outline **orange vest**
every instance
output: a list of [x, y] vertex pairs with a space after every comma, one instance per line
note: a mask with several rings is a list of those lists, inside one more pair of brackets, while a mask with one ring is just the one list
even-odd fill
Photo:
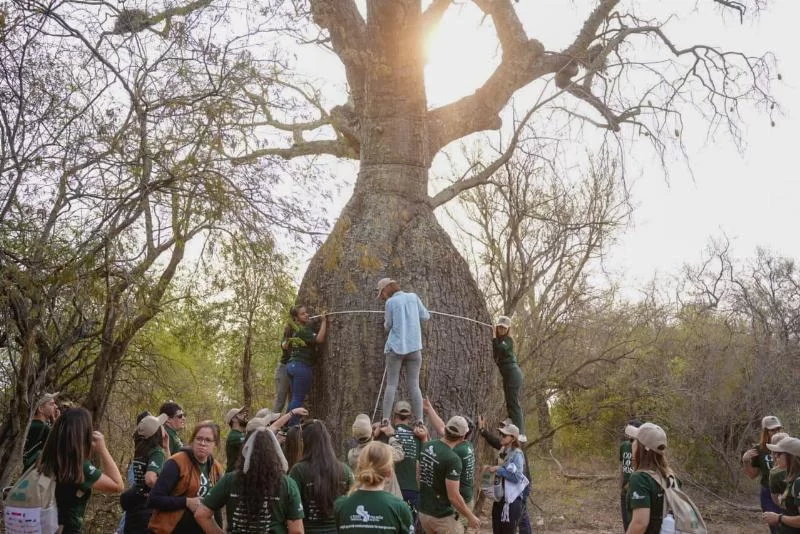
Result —
[[[179, 466], [180, 477], [171, 495], [175, 496], [196, 497], [200, 487], [200, 470], [188, 452], [180, 451], [169, 457]], [[155, 510], [148, 524], [150, 531], [155, 534], [168, 534], [173, 531], [185, 512], [192, 513], [187, 509], [168, 511]], [[214, 460], [209, 473], [209, 479], [212, 486], [222, 477], [224, 470], [220, 462]]]

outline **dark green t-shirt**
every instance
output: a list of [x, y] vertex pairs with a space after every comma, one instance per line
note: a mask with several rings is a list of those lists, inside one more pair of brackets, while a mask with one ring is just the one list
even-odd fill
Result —
[[84, 482], [80, 483], [57, 483], [55, 492], [59, 524], [64, 526], [62, 534], [73, 534], [82, 532], [83, 522], [87, 504], [91, 496], [91, 488], [101, 477], [102, 471], [93, 465], [89, 460], [84, 460], [83, 467]]
[[636, 471], [630, 475], [626, 500], [629, 517], [632, 517], [633, 510], [641, 508], [649, 508], [650, 512], [650, 518], [646, 532], [646, 534], [659, 534], [663, 518], [664, 495], [664, 491], [658, 483], [648, 474], [640, 471]]
[[462, 462], [458, 455], [453, 451], [449, 445], [440, 440], [424, 442], [419, 456], [420, 486], [420, 512], [438, 518], [453, 515], [455, 511], [448, 498], [446, 486], [446, 480], [460, 481], [462, 472]]
[[[796, 516], [800, 515], [800, 512], [798, 508], [800, 504], [800, 479], [795, 479], [791, 485], [791, 487], [787, 487], [783, 494], [784, 498], [783, 504], [784, 506], [784, 516]], [[793, 527], [781, 524], [777, 526], [779, 534], [800, 534], [800, 527]], [[785, 478], [785, 471], [784, 474], [784, 485], [786, 485]]]
[[239, 482], [240, 472], [231, 472], [224, 475], [203, 500], [203, 504], [215, 512], [225, 506], [228, 526], [230, 534], [284, 534], [288, 531], [287, 526], [287, 521], [303, 519], [304, 516], [300, 493], [294, 480], [285, 475], [281, 475], [282, 481], [279, 496], [268, 499], [264, 504], [260, 514], [253, 523], [248, 522], [247, 515], [244, 503], [240, 501], [241, 495], [241, 490]]
[[375, 532], [413, 533], [411, 509], [404, 501], [385, 491], [376, 491], [356, 490], [350, 495], [341, 497], [335, 501], [335, 519], [338, 532], [349, 532], [357, 534], [369, 534]]
[[751, 459], [751, 466], [758, 468], [761, 474], [760, 482], [763, 487], [769, 487], [769, 474], [771, 469], [775, 466], [773, 457], [768, 449], [759, 447], [755, 447], [759, 454]]
[[774, 494], [783, 495], [786, 490], [787, 486], [785, 481], [787, 472], [784, 468], [776, 467], [770, 471], [769, 484], [770, 493]]
[[51, 428], [49, 424], [37, 419], [32, 420], [25, 442], [23, 453], [23, 473], [35, 463], [42, 451], [45, 442], [49, 434]]
[[[294, 465], [290, 471], [289, 475], [297, 484], [301, 495], [304, 512], [304, 528], [306, 532], [328, 532], [336, 529], [335, 516], [325, 516], [313, 498], [313, 482], [310, 470], [310, 465], [304, 460]], [[341, 461], [344, 477], [340, 482], [340, 491], [339, 496], [346, 494], [354, 482], [354, 477], [351, 468]]]
[[517, 359], [514, 351], [513, 340], [511, 337], [506, 335], [506, 336], [495, 338], [493, 340], [493, 356], [497, 365], [501, 368], [507, 365], [517, 365]]
[[401, 444], [404, 452], [404, 459], [395, 464], [395, 472], [398, 483], [401, 490], [412, 491], [419, 491], [416, 475], [417, 458], [418, 458], [422, 442], [414, 433], [413, 429], [409, 426], [404, 424], [398, 424], [395, 428], [395, 436]]
[[161, 472], [163, 465], [166, 460], [166, 451], [161, 447], [156, 447], [147, 453], [147, 457], [137, 457], [133, 459], [132, 466], [134, 477], [134, 482], [137, 487], [144, 491], [150, 491], [145, 482], [145, 474], [148, 472], [153, 472], [157, 474]]
[[621, 443], [619, 451], [619, 460], [621, 464], [621, 469], [623, 480], [623, 487], [628, 484], [630, 477], [634, 470], [632, 464], [632, 442], [627, 440]]
[[293, 330], [292, 335], [287, 341], [290, 348], [290, 356], [289, 361], [298, 361], [311, 366], [314, 362], [315, 356], [316, 334], [310, 326], [302, 326], [297, 329]]
[[167, 425], [164, 425], [164, 429], [167, 431], [169, 438], [169, 454], [170, 456], [178, 452], [184, 445], [180, 438], [177, 434], [177, 431]]
[[466, 503], [472, 502], [474, 495], [475, 461], [474, 446], [468, 441], [464, 441], [452, 449], [461, 460], [462, 464], [462, 472], [460, 480], [459, 490], [460, 494]]
[[239, 430], [232, 429], [229, 434], [226, 440], [226, 473], [232, 472], [234, 470], [245, 441], [245, 434]]

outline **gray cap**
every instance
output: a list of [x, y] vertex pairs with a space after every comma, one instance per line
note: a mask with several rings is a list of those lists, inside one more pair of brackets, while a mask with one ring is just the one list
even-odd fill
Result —
[[503, 326], [507, 328], [511, 328], [511, 321], [509, 317], [505, 316], [501, 316], [497, 318], [496, 322], [496, 326]]

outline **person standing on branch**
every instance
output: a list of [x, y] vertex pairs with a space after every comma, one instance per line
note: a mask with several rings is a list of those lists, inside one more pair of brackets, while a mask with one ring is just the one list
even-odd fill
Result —
[[499, 316], [493, 329], [493, 357], [501, 374], [506, 407], [508, 415], [512, 422], [520, 431], [522, 443], [526, 441], [525, 435], [524, 418], [520, 400], [523, 384], [523, 374], [518, 364], [514, 349], [513, 339], [509, 335], [511, 324], [510, 318], [506, 316]]
[[[777, 417], [769, 415], [762, 418], [760, 442], [744, 453], [742, 460], [745, 474], [751, 479], [760, 478], [760, 501], [762, 512], [780, 513], [780, 509], [773, 501], [769, 486], [769, 477], [770, 471], [774, 466], [774, 460], [767, 446], [770, 442], [773, 435], [782, 430], [782, 424]], [[772, 534], [778, 533], [777, 526], [770, 524], [770, 530]]]
[[[290, 412], [294, 409], [303, 406], [306, 397], [311, 388], [313, 379], [313, 365], [317, 355], [316, 347], [325, 341], [327, 325], [327, 316], [322, 314], [318, 333], [313, 330], [309, 314], [305, 306], [299, 305], [291, 308], [290, 313], [292, 320], [292, 329], [290, 337], [284, 343], [285, 347], [291, 351], [287, 367], [287, 374], [291, 381], [291, 400], [288, 407]], [[298, 425], [301, 419], [299, 416], [293, 416], [289, 422], [289, 426]]]
[[429, 312], [415, 293], [401, 291], [398, 283], [390, 278], [382, 278], [377, 284], [378, 298], [385, 301], [385, 313], [384, 328], [388, 334], [384, 349], [385, 359], [386, 386], [383, 399], [382, 408], [384, 423], [387, 423], [393, 407], [400, 376], [401, 368], [405, 369], [411, 399], [413, 415], [417, 421], [421, 421], [423, 416], [422, 393], [419, 384], [419, 378], [422, 361], [422, 334], [421, 323], [430, 319]]
[[46, 393], [37, 401], [36, 408], [25, 442], [23, 452], [23, 472], [27, 471], [36, 461], [41, 453], [50, 431], [52, 422], [58, 417], [58, 408], [55, 400], [59, 393]]
[[275, 399], [272, 412], [279, 413], [283, 412], [287, 402], [290, 398], [290, 391], [291, 381], [287, 373], [287, 366], [291, 355], [291, 351], [287, 341], [292, 337], [292, 324], [287, 324], [284, 328], [281, 344], [281, 355], [275, 373]]

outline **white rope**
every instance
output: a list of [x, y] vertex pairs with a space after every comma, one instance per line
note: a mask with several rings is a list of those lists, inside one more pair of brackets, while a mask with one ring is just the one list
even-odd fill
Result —
[[[383, 388], [387, 373], [387, 368], [385, 367], [382, 380], [380, 386], [374, 409], [371, 420], [374, 422], [378, 407], [379, 401], [380, 403]], [[384, 418], [386, 418], [386, 414], [383, 414]]]
[[[347, 310], [343, 311], [337, 311], [311, 316], [310, 319], [315, 319], [327, 315], [357, 314], [363, 313], [384, 314], [384, 310]], [[468, 321], [491, 328], [493, 328], [493, 325], [476, 320], [471, 318], [458, 315], [435, 311], [429, 311], [429, 313], [453, 318], [462, 319]]]

